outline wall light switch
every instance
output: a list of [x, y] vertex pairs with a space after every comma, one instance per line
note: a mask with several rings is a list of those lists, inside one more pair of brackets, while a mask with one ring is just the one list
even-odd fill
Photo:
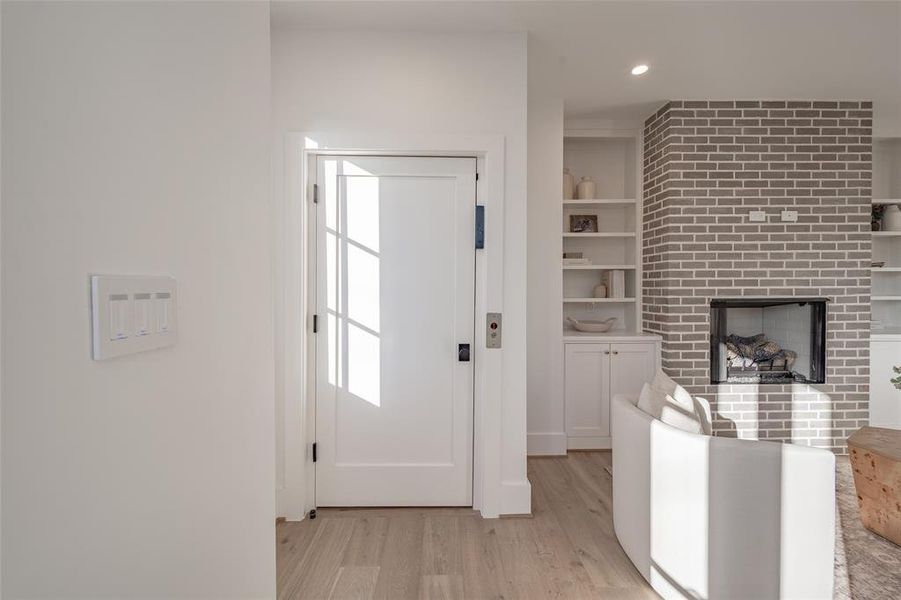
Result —
[[798, 222], [798, 211], [793, 211], [785, 210], [781, 212], [781, 222]]
[[748, 213], [750, 223], [751, 222], [766, 222], [767, 220], [765, 211], [759, 210], [753, 210]]
[[127, 338], [129, 333], [128, 320], [129, 298], [128, 294], [110, 294], [108, 297], [108, 319], [109, 324], [108, 339], [112, 341], [123, 340]]
[[155, 293], [155, 297], [157, 324], [157, 332], [162, 333], [168, 333], [170, 325], [171, 300], [171, 294], [167, 292]]
[[138, 293], [134, 295], [135, 313], [135, 335], [142, 336], [152, 334], [151, 322], [152, 310], [153, 307], [150, 293]]
[[151, 277], [91, 275], [91, 303], [93, 338], [92, 354], [95, 361], [173, 345], [176, 341], [176, 281], [170, 277]]

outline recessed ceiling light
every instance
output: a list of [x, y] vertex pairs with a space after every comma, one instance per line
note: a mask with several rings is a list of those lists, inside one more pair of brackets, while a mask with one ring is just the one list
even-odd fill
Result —
[[648, 65], [644, 64], [640, 64], [632, 68], [631, 74], [636, 75], [641, 75], [647, 72], [649, 69]]

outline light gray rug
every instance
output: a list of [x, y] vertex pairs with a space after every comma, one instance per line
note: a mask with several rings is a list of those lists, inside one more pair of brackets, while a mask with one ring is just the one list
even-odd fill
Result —
[[848, 457], [837, 457], [836, 487], [838, 504], [836, 534], [835, 575], [835, 598], [840, 600], [901, 599], [901, 547], [865, 529], [860, 522], [857, 501], [850, 464]]

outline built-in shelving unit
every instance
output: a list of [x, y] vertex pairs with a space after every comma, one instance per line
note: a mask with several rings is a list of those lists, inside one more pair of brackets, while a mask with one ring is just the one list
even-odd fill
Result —
[[611, 238], [632, 237], [636, 236], [636, 232], [602, 232], [592, 233], [570, 232], [564, 232], [562, 236], [576, 238], [580, 237], [595, 238]]
[[[901, 330], [901, 231], [872, 231], [873, 242], [872, 247], [873, 261], [884, 262], [884, 266], [871, 268], [872, 288], [871, 294], [873, 329], [874, 338], [894, 334]], [[873, 193], [872, 204], [877, 205], [901, 204], [901, 138], [873, 138]]]
[[[581, 176], [591, 176], [596, 185], [595, 197], [586, 199], [561, 199], [563, 252], [580, 252], [591, 264], [562, 264], [564, 338], [578, 334], [566, 321], [566, 316], [582, 320], [603, 320], [616, 316], [617, 322], [609, 335], [632, 335], [641, 332], [640, 289], [641, 268], [640, 253], [640, 140], [638, 131], [609, 131], [567, 130], [564, 139], [564, 166], [573, 174], [577, 184]], [[604, 280], [605, 274], [614, 270], [623, 270], [624, 297], [594, 298], [594, 288]], [[583, 233], [570, 231], [570, 216], [593, 216], [597, 218], [597, 232]]]
[[570, 206], [592, 206], [615, 205], [632, 205], [636, 204], [636, 199], [566, 199], [562, 202], [565, 207]]
[[590, 265], [564, 265], [563, 270], [601, 270], [601, 271], [618, 269], [623, 270], [633, 270], [637, 268], [635, 265], [597, 265], [594, 264]]
[[635, 297], [617, 298], [599, 298], [591, 297], [579, 298], [575, 298], [564, 298], [562, 302], [567, 303], [615, 303], [613, 304], [619, 303], [626, 304], [635, 302]]

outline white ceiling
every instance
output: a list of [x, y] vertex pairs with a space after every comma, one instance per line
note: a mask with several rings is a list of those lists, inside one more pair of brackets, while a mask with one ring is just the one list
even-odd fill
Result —
[[[531, 39], [559, 57], [567, 117], [640, 118], [666, 99], [738, 98], [799, 99], [874, 99], [877, 130], [901, 135], [901, 1], [875, 2], [800, 2], [778, 1], [744, 2], [626, 2], [513, 1], [509, 2], [347, 2], [336, 0], [324, 2], [272, 2], [272, 26], [308, 29], [436, 32], [529, 32]], [[629, 75], [630, 68], [637, 63], [648, 63], [652, 70], [641, 78]]]

